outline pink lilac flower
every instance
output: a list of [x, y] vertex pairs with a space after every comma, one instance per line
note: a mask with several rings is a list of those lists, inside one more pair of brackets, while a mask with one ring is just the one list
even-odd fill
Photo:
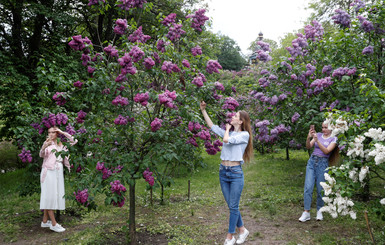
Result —
[[187, 15], [186, 18], [192, 18], [192, 20], [191, 27], [196, 30], [200, 32], [202, 32], [202, 28], [201, 28], [209, 18], [206, 16], [204, 14], [206, 10], [204, 9], [199, 9], [192, 15]]
[[65, 125], [68, 121], [68, 116], [64, 113], [58, 113], [56, 116], [56, 121], [58, 125]]
[[[121, 184], [119, 180], [117, 180], [113, 182], [110, 182], [111, 190], [112, 193], [116, 193], [117, 195], [121, 196], [127, 191], [125, 187]], [[125, 197], [122, 198], [124, 199], [117, 202], [113, 201], [112, 200], [112, 205], [121, 207], [124, 205]]]
[[277, 76], [276, 76], [272, 74], [271, 74], [268, 79], [270, 80], [274, 80], [273, 81], [278, 79]]
[[82, 82], [78, 81], [73, 83], [74, 87], [81, 88], [82, 88], [83, 84]]
[[149, 93], [147, 92], [145, 93], [139, 93], [135, 95], [134, 100], [135, 102], [140, 103], [144, 106], [147, 106], [149, 98]]
[[217, 81], [217, 82], [214, 83], [215, 88], [216, 90], [225, 91], [225, 89], [222, 83], [221, 83]]
[[137, 42], [140, 43], [145, 43], [152, 38], [148, 35], [144, 35], [144, 33], [142, 31], [142, 26], [140, 26], [133, 34], [129, 35], [128, 40], [133, 43]]
[[98, 128], [97, 135], [101, 135], [103, 132], [103, 131], [99, 129]]
[[62, 106], [66, 103], [66, 98], [64, 97], [65, 93], [63, 92], [57, 92], [52, 96], [54, 97], [52, 97], [54, 101], [55, 101], [57, 105]]
[[129, 98], [123, 97], [120, 95], [118, 95], [113, 101], [112, 99], [112, 104], [117, 106], [119, 105], [124, 106], [128, 105], [129, 102], [128, 99]]
[[160, 104], [164, 104], [166, 106], [164, 107], [172, 108], [176, 108], [176, 107], [173, 103], [173, 101], [177, 98], [176, 91], [171, 92], [168, 90], [166, 90], [163, 94], [159, 94], [158, 97]]
[[181, 24], [177, 24], [173, 23], [169, 30], [168, 34], [165, 36], [168, 38], [172, 41], [174, 41], [178, 40], [181, 36], [182, 35], [186, 33], [182, 28], [182, 26]]
[[291, 79], [296, 80], [297, 80], [297, 75], [296, 74], [292, 74], [291, 77]]
[[161, 23], [162, 24], [165, 26], [169, 26], [171, 24], [175, 23], [176, 15], [175, 13], [171, 13], [162, 20]]
[[88, 6], [91, 6], [99, 3], [99, 1], [105, 3], [105, 0], [89, 0]]
[[207, 80], [205, 76], [203, 75], [205, 74], [199, 73], [198, 73], [196, 77], [193, 79], [192, 84], [196, 85], [198, 87], [202, 87], [204, 82], [208, 81]]
[[109, 45], [103, 49], [105, 53], [109, 56], [113, 57], [117, 57], [118, 59], [118, 50], [116, 49], [117, 48], [110, 45]]
[[167, 74], [169, 74], [173, 72], [180, 72], [180, 71], [179, 67], [175, 64], [174, 64], [170, 61], [164, 61], [161, 68], [164, 72], [165, 70]]
[[110, 94], [110, 90], [111, 89], [107, 88], [103, 90], [102, 93], [103, 94]]
[[26, 150], [23, 146], [22, 152], [19, 154], [18, 155], [22, 162], [24, 163], [29, 162], [29, 163], [32, 162], [32, 158], [33, 160], [31, 153], [31, 151], [30, 150]]
[[191, 47], [191, 52], [193, 56], [201, 55], [202, 54], [202, 50], [200, 46], [198, 45], [196, 46], [192, 48]]
[[197, 133], [197, 137], [201, 138], [203, 140], [211, 140], [211, 136], [208, 130], [203, 130]]
[[116, 77], [115, 82], [120, 83], [121, 83], [128, 80], [127, 76], [124, 74], [120, 74]]
[[188, 127], [189, 131], [194, 132], [195, 132], [201, 129], [201, 125], [197, 122], [192, 122], [191, 120], [188, 124]]
[[234, 93], [236, 93], [236, 87], [234, 86], [232, 86], [231, 89], [233, 92]]
[[311, 25], [309, 25], [305, 26], [304, 30], [306, 39], [314, 41], [319, 40], [321, 40], [324, 33], [324, 30], [321, 24], [315, 20], [312, 21], [313, 26]]
[[362, 54], [366, 55], [369, 54], [373, 54], [374, 53], [374, 49], [373, 46], [368, 46], [364, 48], [362, 52]]
[[206, 149], [206, 152], [210, 155], [215, 155], [217, 152], [216, 148], [209, 142], [211, 141], [206, 141], [204, 145]]
[[126, 117], [124, 117], [121, 115], [119, 115], [116, 119], [115, 117], [114, 123], [117, 125], [127, 125], [128, 121]]
[[160, 128], [162, 125], [163, 120], [159, 119], [160, 118], [155, 118], [151, 123], [151, 129], [154, 133], [155, 132], [160, 129]]
[[82, 123], [86, 120], [84, 120], [87, 114], [87, 113], [81, 110], [78, 112], [78, 117], [76, 119], [78, 123]]
[[118, 4], [117, 6], [124, 10], [128, 11], [133, 8], [143, 8], [143, 4], [148, 2], [145, 0], [118, 0], [123, 4]]
[[188, 60], [184, 59], [182, 62], [182, 65], [187, 68], [190, 68], [190, 62], [189, 64]]
[[227, 97], [225, 100], [224, 105], [223, 104], [222, 109], [228, 109], [232, 111], [234, 111], [239, 105], [239, 104], [235, 99], [231, 97]]
[[300, 115], [298, 112], [295, 112], [291, 119], [292, 124], [293, 123], [297, 121], [299, 119]]
[[85, 189], [81, 191], [79, 189], [76, 194], [76, 192], [74, 192], [75, 197], [77, 201], [78, 202], [83, 205], [87, 206], [88, 205], [87, 201], [88, 201], [89, 194], [88, 193], [88, 189]]
[[153, 186], [155, 181], [153, 175], [152, 177], [153, 173], [151, 171], [150, 172], [148, 167], [143, 173], [143, 178], [144, 176], [146, 183], [147, 181], [149, 185], [152, 186]]
[[146, 69], [150, 69], [155, 65], [155, 61], [150, 57], [148, 57], [144, 59], [143, 65], [144, 65]]
[[342, 27], [345, 28], [349, 28], [350, 26], [351, 21], [350, 19], [350, 15], [344, 11], [343, 10], [337, 9], [336, 11], [335, 9], [336, 15], [332, 16], [332, 20], [334, 20], [334, 23], [338, 24]]
[[210, 74], [215, 73], [213, 72], [218, 73], [219, 73], [219, 69], [222, 69], [222, 67], [217, 60], [209, 60], [206, 65], [206, 71]]
[[116, 21], [116, 25], [114, 29], [114, 33], [115, 33], [119, 35], [124, 35], [126, 31], [128, 26], [127, 24], [127, 20], [125, 19], [117, 19]]
[[129, 53], [129, 55], [133, 58], [133, 62], [137, 62], [143, 58], [144, 57], [144, 53], [138, 46], [134, 46]]

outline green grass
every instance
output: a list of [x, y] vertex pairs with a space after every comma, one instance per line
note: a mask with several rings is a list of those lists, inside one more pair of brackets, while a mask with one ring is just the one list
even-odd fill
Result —
[[[241, 209], [246, 225], [250, 225], [251, 234], [249, 239], [262, 244], [276, 243], [293, 244], [370, 244], [370, 238], [368, 234], [363, 214], [366, 204], [358, 203], [357, 221], [346, 217], [335, 219], [326, 214], [323, 222], [310, 221], [304, 224], [297, 221], [303, 209], [303, 186], [308, 156], [306, 152], [296, 151], [290, 153], [291, 161], [285, 160], [284, 150], [277, 153], [266, 155], [257, 155], [252, 163], [244, 164], [245, 186], [241, 201]], [[136, 219], [138, 233], [154, 239], [143, 244], [209, 244], [222, 243], [227, 229], [228, 212], [221, 193], [218, 176], [219, 156], [203, 156], [207, 167], [196, 171], [193, 175], [179, 174], [171, 187], [165, 189], [165, 204], [160, 206], [160, 189], [155, 189], [153, 194], [154, 206], [150, 205], [150, 193], [143, 180], [137, 182], [136, 192], [137, 196]], [[60, 234], [48, 233], [40, 227], [41, 213], [39, 209], [39, 193], [26, 197], [19, 197], [16, 189], [24, 170], [16, 171], [0, 175], [0, 238], [0, 242], [16, 242], [45, 243], [50, 244], [54, 242], [69, 244], [123, 244], [127, 242], [126, 237], [128, 213], [128, 199], [123, 209], [104, 205], [104, 199], [102, 195], [96, 197], [98, 204], [98, 211], [86, 212], [71, 201], [67, 201], [62, 223], [68, 230]], [[374, 214], [368, 214], [377, 244], [385, 244], [384, 223]], [[378, 181], [371, 184], [371, 188], [377, 193], [381, 193], [382, 184]], [[188, 180], [191, 180], [191, 201], [187, 200]], [[67, 194], [72, 192], [67, 182], [66, 189]], [[163, 243], [156, 243], [157, 239], [163, 239]]]

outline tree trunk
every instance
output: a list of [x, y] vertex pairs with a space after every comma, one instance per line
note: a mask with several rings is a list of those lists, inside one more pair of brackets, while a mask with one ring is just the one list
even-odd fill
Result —
[[136, 230], [135, 211], [135, 187], [136, 183], [134, 179], [133, 181], [135, 182], [131, 185], [130, 183], [129, 190], [130, 203], [129, 210], [129, 232], [130, 244], [132, 245], [136, 245]]
[[286, 160], [290, 160], [289, 153], [289, 148], [290, 147], [286, 146]]

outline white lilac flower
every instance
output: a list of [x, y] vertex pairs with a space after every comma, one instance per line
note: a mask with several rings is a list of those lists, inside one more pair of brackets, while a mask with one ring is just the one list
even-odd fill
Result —
[[375, 149], [369, 152], [368, 155], [369, 156], [375, 157], [375, 161], [376, 165], [378, 165], [384, 162], [385, 162], [385, 146], [381, 144], [377, 143], [375, 145]]
[[336, 182], [334, 178], [330, 177], [331, 176], [327, 173], [325, 173], [324, 175], [326, 182], [327, 180], [332, 187]]
[[347, 156], [355, 158], [359, 156], [360, 157], [365, 157], [364, 146], [363, 144], [358, 142], [355, 142], [350, 144], [351, 147], [348, 148]]
[[365, 166], [361, 168], [359, 175], [359, 181], [362, 183], [369, 171], [369, 167], [367, 166]]
[[354, 202], [350, 200], [348, 200], [347, 203], [348, 206], [354, 206]]
[[320, 185], [323, 187], [325, 196], [326, 196], [330, 195], [332, 191], [332, 187], [327, 184], [324, 182], [320, 182]]
[[342, 119], [342, 117], [339, 117], [335, 122], [335, 123], [330, 122], [330, 120], [328, 119], [330, 123], [329, 122], [328, 127], [331, 131], [332, 129], [332, 136], [337, 136], [338, 134], [342, 134], [348, 130], [349, 129], [347, 121]]
[[349, 170], [349, 177], [353, 182], [357, 182], [358, 178], [357, 171], [358, 169], [357, 168], [353, 168], [350, 172]]
[[334, 200], [329, 197], [325, 196], [326, 197], [322, 197], [322, 200], [326, 203], [330, 203]]
[[369, 131], [364, 134], [364, 135], [373, 139], [373, 140], [380, 141], [384, 141], [385, 137], [385, 131], [381, 131], [383, 130], [380, 128], [376, 129], [372, 128], [368, 130]]
[[383, 205], [385, 205], [385, 198], [384, 198], [380, 200], [380, 203]]
[[356, 213], [354, 211], [350, 211], [349, 214], [351, 218], [355, 220], [356, 218]]

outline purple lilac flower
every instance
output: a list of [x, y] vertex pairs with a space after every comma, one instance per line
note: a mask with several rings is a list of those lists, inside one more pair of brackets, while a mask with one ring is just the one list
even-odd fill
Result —
[[112, 99], [112, 104], [117, 106], [119, 105], [124, 106], [128, 105], [129, 101], [128, 103], [128, 98], [123, 97], [120, 95], [118, 95], [113, 101]]
[[188, 144], [190, 144], [194, 146], [194, 147], [198, 147], [199, 146], [195, 138], [194, 137], [190, 137], [186, 142]]
[[[136, 69], [133, 65], [132, 59], [129, 53], [125, 53], [122, 57], [118, 59], [118, 62], [122, 68], [121, 70], [121, 74], [124, 75], [129, 74], [133, 75], [135, 74], [137, 70]], [[117, 77], [116, 81], [123, 81], [127, 79], [123, 76], [121, 76], [119, 80]]]
[[187, 15], [186, 18], [192, 18], [192, 20], [191, 27], [196, 30], [200, 32], [202, 32], [202, 28], [201, 28], [209, 18], [203, 14], [207, 11], [204, 9], [199, 9], [192, 15]]
[[219, 73], [219, 69], [222, 69], [222, 67], [217, 60], [209, 60], [206, 65], [206, 71], [210, 74], [215, 73], [213, 72], [218, 73]]
[[117, 125], [127, 125], [128, 121], [127, 118], [121, 115], [119, 115], [116, 119], [115, 117], [114, 123]]
[[276, 105], [278, 103], [279, 99], [275, 94], [271, 99], [270, 102], [271, 105]]
[[316, 79], [315, 81], [310, 84], [310, 86], [311, 88], [316, 87], [322, 91], [324, 89], [331, 86], [333, 83], [333, 82], [330, 77], [326, 77], [321, 79]]
[[267, 62], [271, 60], [272, 60], [272, 58], [269, 54], [262, 50], [258, 50], [257, 53], [257, 59], [263, 62]]
[[292, 80], [297, 80], [297, 75], [296, 74], [292, 74], [291, 77]]
[[309, 76], [313, 74], [315, 72], [316, 68], [316, 67], [310, 64], [307, 64], [306, 67], [307, 71], [305, 72], [305, 76]]
[[58, 125], [65, 125], [68, 121], [68, 117], [67, 115], [63, 113], [60, 113], [56, 115], [56, 121]]
[[137, 42], [140, 43], [145, 43], [152, 38], [148, 35], [144, 35], [144, 33], [142, 31], [142, 27], [141, 25], [138, 29], [133, 32], [133, 34], [129, 35], [128, 40], [133, 43]]
[[24, 163], [29, 162], [29, 163], [32, 162], [32, 157], [31, 152], [30, 150], [26, 150], [23, 146], [22, 152], [19, 154], [18, 155], [22, 162]]
[[66, 127], [66, 132], [73, 136], [74, 135], [76, 134], [75, 128], [70, 124], [69, 123]]
[[82, 82], [78, 81], [73, 83], [74, 87], [81, 88], [82, 88], [83, 84]]
[[309, 25], [305, 26], [304, 30], [306, 38], [306, 39], [314, 41], [322, 39], [323, 33], [324, 35], [324, 30], [321, 24], [315, 20], [312, 21], [313, 26], [311, 25]]
[[160, 57], [159, 56], [157, 52], [154, 52], [153, 55], [154, 58], [156, 63], [159, 63], [157, 64], [161, 63]]
[[356, 68], [354, 67], [351, 69], [350, 69], [347, 67], [340, 67], [336, 69], [335, 69], [332, 74], [333, 77], [336, 77], [340, 79], [343, 77], [341, 76], [348, 75], [354, 75], [356, 71]]
[[155, 118], [151, 123], [151, 129], [154, 133], [155, 132], [160, 129], [160, 128], [162, 125], [163, 120], [159, 119], [160, 118]]
[[196, 77], [192, 80], [192, 84], [194, 84], [198, 87], [202, 87], [204, 82], [208, 81], [207, 80], [205, 76], [203, 75], [205, 74], [199, 73], [198, 73]]
[[323, 102], [323, 103], [320, 107], [320, 111], [322, 111], [326, 108], [327, 104], [327, 102]]
[[355, 12], [357, 13], [361, 10], [359, 9], [365, 8], [366, 5], [365, 4], [362, 0], [355, 0], [355, 2], [350, 5], [352, 6], [356, 6], [355, 8]]
[[118, 59], [118, 51], [114, 45], [114, 47], [110, 45], [109, 45], [103, 49], [105, 53], [109, 56], [113, 57], [117, 57]]
[[260, 46], [263, 51], [267, 52], [271, 52], [270, 45], [269, 43], [266, 43], [262, 41], [258, 41], [257, 44], [258, 45]]
[[270, 74], [269, 73], [269, 71], [265, 69], [264, 69], [259, 73], [262, 75]]
[[289, 58], [289, 59], [292, 63], [296, 57], [299, 56], [303, 56], [305, 52], [305, 48], [309, 45], [308, 44], [303, 34], [299, 33], [296, 35], [299, 37], [292, 41], [292, 47], [286, 47], [292, 57], [293, 58]]
[[75, 197], [77, 201], [78, 202], [83, 205], [88, 206], [88, 203], [87, 203], [89, 195], [88, 193], [88, 189], [85, 189], [81, 191], [79, 189], [76, 194], [76, 192], [74, 192]]
[[151, 171], [150, 172], [148, 167], [143, 173], [143, 178], [144, 176], [146, 183], [147, 181], [149, 185], [152, 186], [153, 186], [155, 181], [153, 175], [152, 177], [153, 173]]
[[236, 87], [234, 86], [232, 86], [231, 89], [233, 92], [234, 93], [236, 93]]
[[280, 94], [282, 95], [278, 95], [280, 96], [278, 97], [280, 101], [284, 100], [288, 97], [287, 96], [286, 94]]
[[333, 70], [331, 65], [325, 65], [322, 70], [322, 73], [327, 73], [325, 74], [330, 75], [331, 71]]
[[332, 20], [334, 20], [334, 23], [338, 24], [342, 27], [345, 28], [349, 28], [350, 26], [351, 21], [350, 19], [350, 15], [344, 11], [343, 10], [337, 9], [336, 11], [335, 9], [336, 15], [332, 16]]
[[90, 66], [87, 67], [87, 71], [91, 76], [93, 73], [96, 69]]
[[124, 10], [128, 11], [133, 8], [143, 8], [143, 4], [148, 2], [145, 0], [118, 0], [123, 4], [118, 4], [117, 6]]
[[264, 77], [263, 77], [258, 80], [259, 84], [262, 88], [268, 87], [270, 84], [270, 82]]
[[210, 141], [206, 141], [204, 145], [206, 149], [206, 152], [210, 155], [215, 155], [217, 152], [216, 148], [212, 145]]
[[90, 61], [91, 61], [91, 57], [88, 55], [83, 53], [81, 57], [82, 63], [83, 66], [87, 66]]
[[52, 96], [54, 97], [52, 97], [54, 101], [55, 101], [57, 105], [62, 106], [66, 103], [65, 93], [63, 92], [57, 92]]
[[332, 111], [335, 107], [336, 106], [339, 104], [339, 100], [335, 100], [331, 105], [330, 103], [329, 110], [327, 111]]
[[82, 134], [88, 133], [87, 132], [87, 130], [83, 127], [81, 128], [78, 130], [77, 129], [77, 133]]
[[224, 105], [223, 104], [222, 109], [228, 109], [232, 111], [234, 111], [239, 105], [239, 104], [235, 99], [231, 97], [227, 97], [225, 100]]
[[217, 81], [217, 82], [214, 83], [215, 88], [216, 90], [225, 91], [224, 85], [221, 83]]
[[169, 74], [173, 72], [180, 72], [180, 68], [175, 64], [174, 64], [170, 61], [164, 61], [161, 68], [164, 72], [165, 70], [167, 74]]
[[88, 6], [91, 6], [99, 3], [99, 1], [103, 2], [104, 4], [105, 2], [105, 0], [93, 0], [89, 0]]
[[137, 46], [134, 46], [129, 53], [130, 57], [131, 56], [133, 60], [133, 62], [137, 62], [141, 60], [144, 56], [144, 52]]
[[77, 113], [78, 115], [78, 117], [76, 119], [78, 123], [83, 123], [85, 118], [87, 114], [87, 113], [81, 110]]
[[297, 89], [296, 93], [298, 97], [302, 97], [303, 95], [303, 90], [301, 88], [297, 88]]
[[169, 30], [168, 34], [165, 36], [168, 38], [172, 41], [174, 41], [178, 40], [181, 36], [182, 35], [186, 33], [182, 28], [182, 26], [181, 24], [177, 24], [173, 23]]
[[[121, 185], [119, 180], [117, 180], [115, 181], [110, 183], [111, 187], [112, 194], [113, 193], [115, 193], [122, 197], [122, 193], [127, 191], [126, 190], [126, 189], [122, 184]], [[124, 205], [125, 201], [126, 198], [124, 197], [122, 198], [120, 198], [120, 200], [116, 202], [113, 200], [112, 199], [112, 204], [115, 206], [122, 207]]]
[[76, 35], [78, 36], [73, 36], [71, 41], [68, 44], [71, 48], [77, 51], [79, 51], [83, 50], [86, 46], [85, 44], [92, 45], [92, 42], [86, 37], [83, 39], [81, 35]]
[[171, 24], [175, 23], [176, 15], [175, 13], [172, 13], [170, 14], [163, 19], [163, 21], [161, 21], [161, 25], [162, 24], [165, 26], [169, 26]]
[[211, 136], [208, 130], [203, 130], [197, 133], [197, 137], [198, 137], [203, 140], [211, 140]]
[[171, 44], [168, 42], [163, 41], [165, 40], [160, 39], [159, 41], [158, 39], [157, 46], [157, 50], [163, 53], [166, 51], [165, 47]]
[[202, 50], [200, 46], [198, 45], [194, 47], [191, 49], [191, 52], [194, 57], [195, 56], [200, 55], [202, 54]]
[[124, 35], [126, 31], [128, 26], [127, 24], [127, 20], [125, 19], [117, 19], [116, 21], [116, 25], [114, 29], [114, 33], [115, 33], [119, 35]]
[[368, 46], [364, 48], [362, 52], [362, 54], [366, 55], [369, 54], [373, 54], [374, 53], [374, 49], [373, 46]]
[[166, 106], [164, 107], [172, 108], [176, 109], [177, 108], [173, 103], [173, 101], [177, 98], [176, 91], [171, 92], [168, 90], [166, 90], [163, 94], [159, 94], [158, 97], [160, 104], [164, 104]]
[[190, 63], [187, 61], [189, 60], [183, 59], [182, 64], [184, 67], [189, 68], [190, 68]]
[[146, 69], [150, 69], [155, 65], [155, 61], [150, 57], [148, 57], [144, 59], [143, 65], [144, 65]]
[[281, 65], [286, 67], [288, 70], [289, 71], [293, 70], [292, 69], [292, 66], [285, 61], [281, 62]]
[[293, 123], [297, 121], [299, 119], [300, 115], [298, 112], [295, 112], [291, 119], [292, 124]]
[[140, 103], [142, 104], [140, 105], [147, 106], [149, 98], [149, 93], [147, 92], [145, 93], [139, 93], [135, 95], [134, 100], [135, 102]]

